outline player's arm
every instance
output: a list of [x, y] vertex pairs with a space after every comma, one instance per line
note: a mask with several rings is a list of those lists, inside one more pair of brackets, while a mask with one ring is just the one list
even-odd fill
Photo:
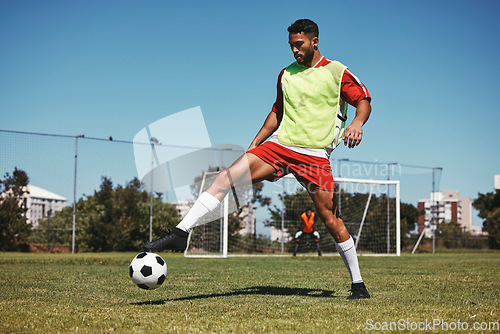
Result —
[[344, 144], [351, 148], [357, 146], [361, 141], [363, 135], [363, 131], [362, 126], [365, 124], [369, 117], [371, 112], [371, 103], [366, 99], [362, 99], [358, 104], [356, 111], [355, 117], [349, 126], [345, 129], [344, 134]]
[[267, 117], [262, 127], [252, 142], [248, 150], [252, 149], [264, 142], [278, 127], [280, 123], [282, 114], [274, 111], [271, 111]]
[[353, 74], [347, 69], [346, 69], [342, 77], [341, 94], [342, 99], [357, 108], [356, 109], [355, 117], [349, 126], [344, 130], [344, 144], [350, 148], [356, 147], [360, 143], [363, 136], [363, 131], [362, 126], [365, 124], [369, 117], [371, 112], [371, 97], [368, 91], [362, 82]]

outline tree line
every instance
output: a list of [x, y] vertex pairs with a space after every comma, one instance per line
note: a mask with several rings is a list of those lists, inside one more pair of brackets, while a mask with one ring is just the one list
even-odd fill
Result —
[[[76, 227], [75, 240], [76, 250], [87, 252], [130, 251], [141, 249], [141, 245], [149, 239], [150, 194], [145, 190], [142, 184], [136, 177], [124, 186], [114, 184], [110, 178], [102, 177], [100, 187], [91, 195], [85, 195], [76, 202]], [[71, 245], [73, 213], [73, 207], [67, 207], [58, 212], [48, 212], [47, 217], [39, 220], [37, 228], [32, 228], [26, 217], [27, 210], [25, 198], [29, 181], [28, 175], [22, 170], [15, 168], [12, 174], [6, 173], [0, 183], [0, 251], [29, 251], [30, 244]], [[264, 224], [280, 229], [282, 218], [288, 230], [293, 235], [300, 225], [300, 214], [309, 209], [314, 209], [313, 204], [306, 191], [300, 190], [293, 194], [280, 194], [280, 201], [283, 201], [284, 213], [280, 206], [271, 206], [271, 200], [262, 193], [263, 183], [253, 185], [253, 195], [245, 200], [252, 204], [258, 203], [269, 210], [270, 217]], [[369, 223], [377, 221], [386, 221], [386, 208], [388, 200], [392, 209], [396, 200], [383, 194], [371, 198], [365, 226], [357, 247], [363, 250], [370, 243], [382, 248], [387, 244], [387, 225]], [[500, 189], [493, 193], [479, 194], [473, 205], [479, 212], [479, 216], [484, 219], [483, 230], [488, 232], [488, 246], [493, 249], [500, 249]], [[162, 193], [156, 193], [153, 200], [154, 213], [153, 226], [153, 238], [158, 238], [177, 225], [180, 219], [177, 209], [171, 204], [161, 201]], [[341, 194], [342, 208], [342, 217], [350, 233], [356, 236], [358, 227], [355, 222], [360, 222], [364, 210], [359, 210], [359, 203], [366, 203], [367, 194], [351, 194], [346, 192]], [[401, 203], [401, 243], [403, 248], [413, 242], [406, 236], [413, 230], [421, 213], [411, 204]], [[437, 231], [444, 241], [446, 247], [453, 247], [462, 234], [460, 226], [457, 222], [439, 222]], [[238, 234], [244, 217], [241, 208], [229, 216], [229, 235], [235, 238], [245, 238]], [[323, 237], [328, 237], [329, 233], [319, 219], [316, 227]], [[390, 235], [395, 236], [394, 217], [390, 217]], [[329, 238], [322, 238], [322, 242], [326, 243]], [[200, 191], [195, 186], [192, 191]], [[393, 241], [390, 247], [396, 247]]]
[[[142, 183], [136, 178], [129, 182], [124, 186], [118, 185], [114, 186], [110, 178], [102, 177], [100, 188], [91, 195], [85, 195], [76, 204], [76, 224], [75, 239], [76, 251], [91, 252], [126, 251], [140, 250], [142, 244], [149, 241], [150, 194], [144, 190]], [[67, 207], [57, 212], [48, 212], [47, 217], [39, 220], [37, 228], [32, 228], [26, 217], [27, 208], [26, 203], [23, 199], [27, 193], [28, 177], [25, 172], [16, 168], [12, 175], [6, 174], [4, 179], [0, 183], [1, 188], [0, 209], [0, 251], [28, 251], [30, 244], [68, 245], [72, 244], [73, 207]], [[161, 200], [161, 194], [157, 193], [153, 201], [154, 212], [153, 227], [153, 238], [158, 238], [177, 225], [180, 219], [177, 209], [172, 205]]]

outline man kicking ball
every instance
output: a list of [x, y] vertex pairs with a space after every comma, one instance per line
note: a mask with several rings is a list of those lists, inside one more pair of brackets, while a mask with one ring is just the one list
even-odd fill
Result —
[[[221, 171], [210, 187], [201, 194], [181, 222], [169, 233], [163, 237], [143, 245], [146, 251], [159, 251], [167, 249], [175, 251], [182, 251], [186, 250], [189, 232], [195, 227], [203, 216], [215, 210], [228, 192], [243, 181], [259, 182], [263, 180], [275, 181], [291, 172], [308, 192], [314, 204], [316, 212], [334, 239], [338, 250], [351, 276], [351, 294], [348, 299], [370, 298], [361, 276], [354, 242], [339, 215], [333, 196], [335, 186], [329, 160], [330, 153], [342, 141], [351, 149], [360, 144], [363, 132], [362, 127], [368, 119], [371, 112], [371, 98], [366, 88], [344, 65], [337, 61], [332, 61], [322, 56], [318, 48], [319, 40], [319, 30], [317, 24], [307, 18], [295, 21], [288, 29], [289, 35], [289, 44], [296, 61], [281, 71], [278, 77], [277, 98], [262, 127], [246, 152], [230, 167]], [[356, 108], [355, 118], [348, 127], [344, 129], [346, 118], [346, 102]]]

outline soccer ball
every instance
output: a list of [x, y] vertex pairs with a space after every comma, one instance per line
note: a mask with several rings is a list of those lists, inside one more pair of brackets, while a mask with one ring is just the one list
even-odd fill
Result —
[[144, 252], [137, 255], [131, 262], [129, 269], [129, 274], [133, 282], [139, 287], [143, 289], [150, 290], [158, 288], [165, 281], [167, 273], [167, 266], [164, 260], [157, 254], [150, 252]]

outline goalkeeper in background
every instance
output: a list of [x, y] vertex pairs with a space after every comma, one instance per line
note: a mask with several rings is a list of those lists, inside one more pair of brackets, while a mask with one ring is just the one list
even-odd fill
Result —
[[301, 237], [305, 234], [313, 238], [316, 244], [317, 251], [319, 256], [321, 256], [320, 244], [319, 243], [320, 239], [320, 235], [318, 231], [316, 231], [314, 227], [315, 223], [314, 218], [315, 214], [311, 209], [301, 214], [302, 221], [300, 230], [296, 233], [294, 237], [296, 242], [294, 247], [293, 256], [296, 256], [297, 252], [299, 248], [300, 242]]

